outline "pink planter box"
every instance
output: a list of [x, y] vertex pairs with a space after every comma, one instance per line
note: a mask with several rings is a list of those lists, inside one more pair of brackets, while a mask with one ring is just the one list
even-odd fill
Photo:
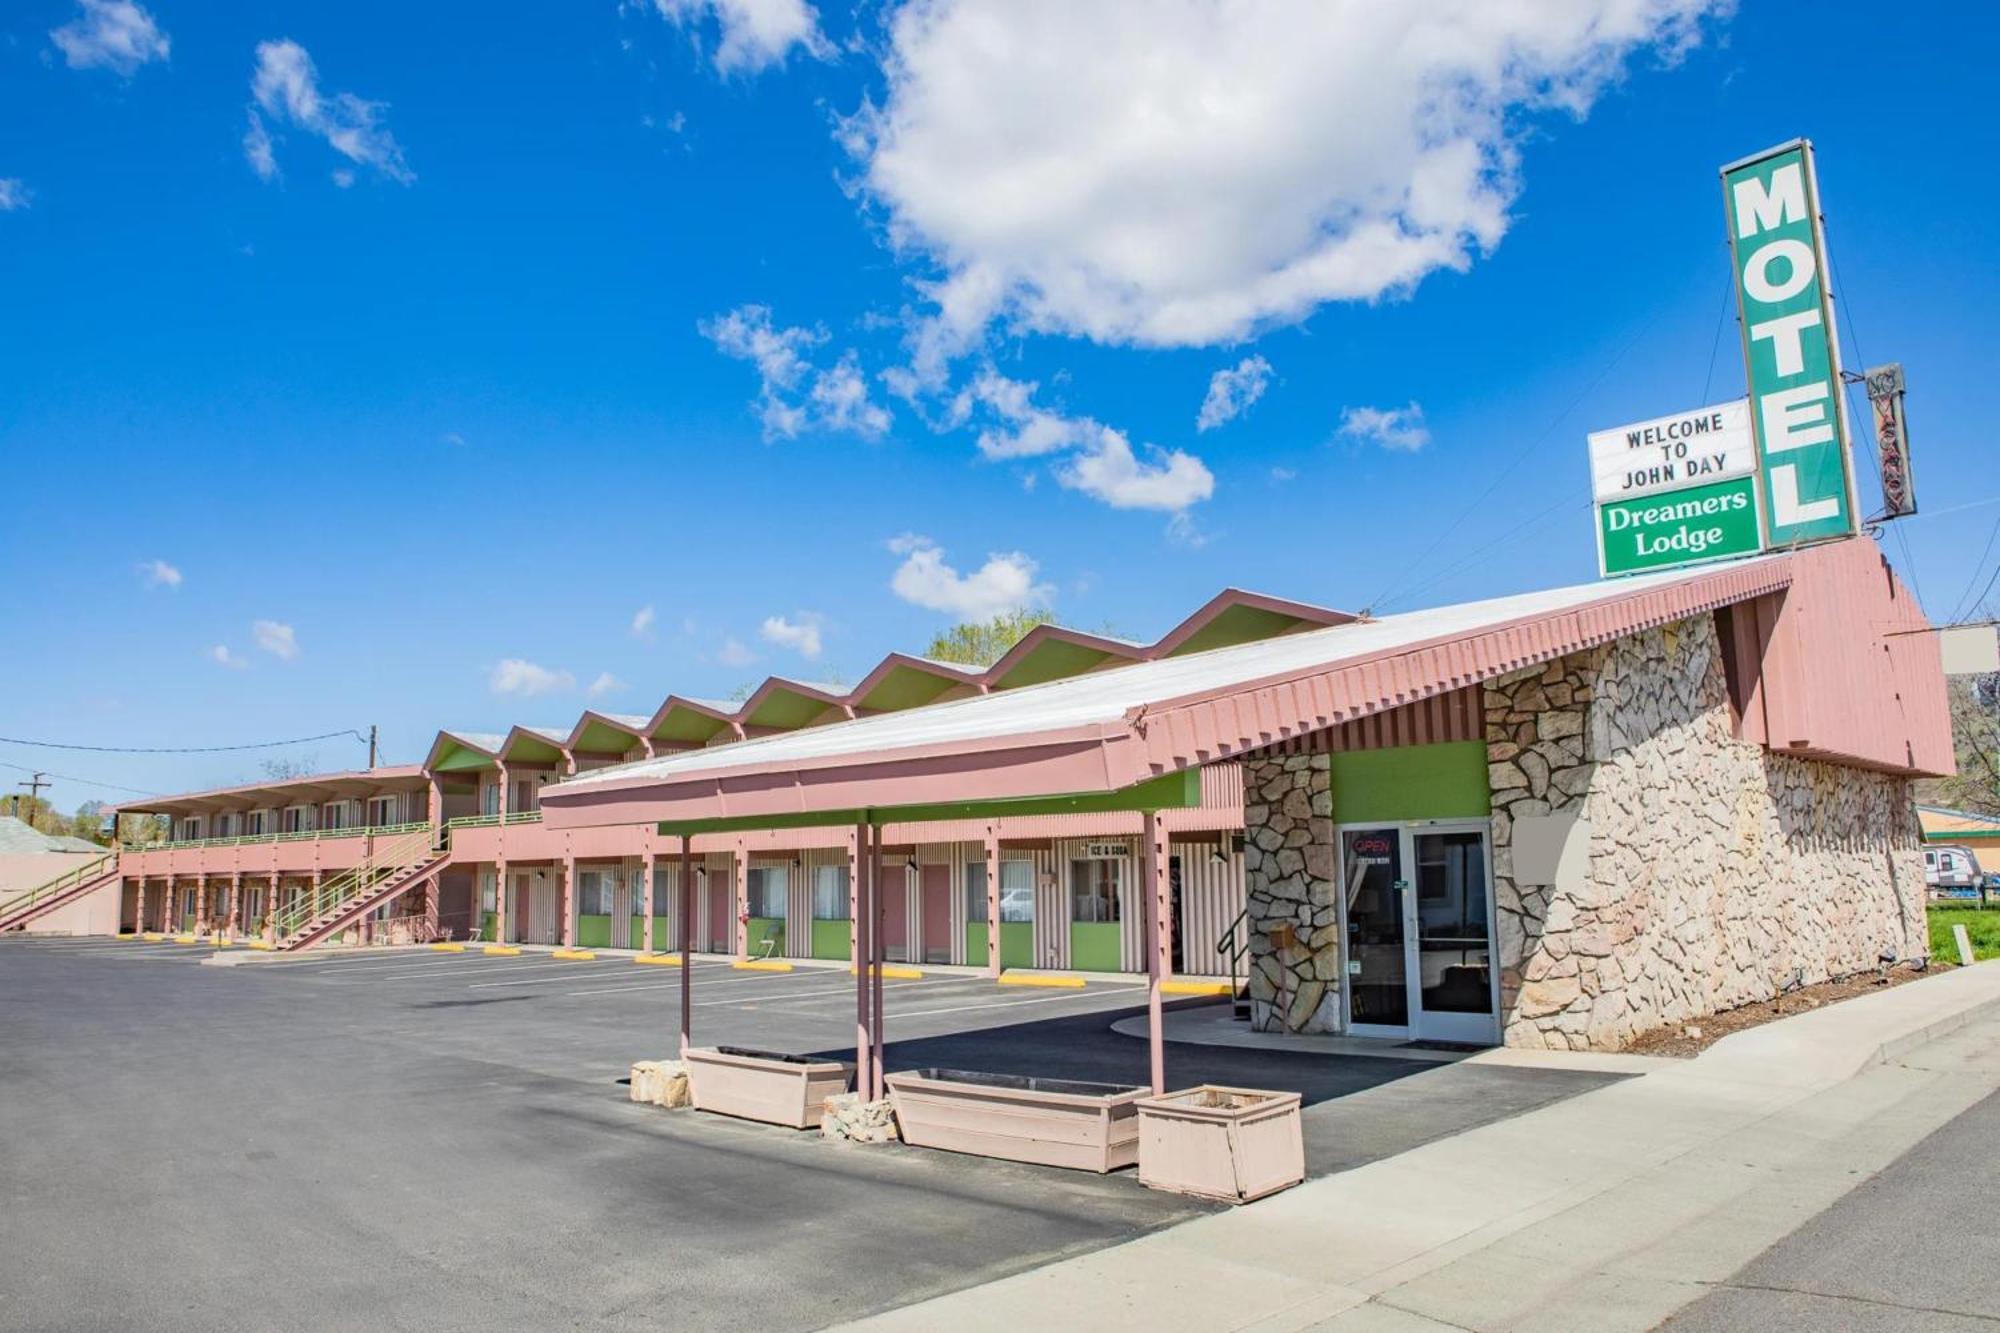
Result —
[[1138, 1157], [1136, 1106], [1148, 1090], [1129, 1086], [940, 1069], [891, 1073], [885, 1080], [904, 1142], [912, 1145], [1037, 1164], [1104, 1173], [1136, 1164]]
[[1139, 1179], [1148, 1187], [1228, 1202], [1247, 1202], [1298, 1184], [1305, 1177], [1300, 1094], [1204, 1085], [1138, 1101]]
[[818, 1127], [825, 1098], [847, 1091], [855, 1069], [852, 1064], [743, 1048], [722, 1046], [690, 1049], [684, 1055], [692, 1104], [698, 1109], [799, 1129]]

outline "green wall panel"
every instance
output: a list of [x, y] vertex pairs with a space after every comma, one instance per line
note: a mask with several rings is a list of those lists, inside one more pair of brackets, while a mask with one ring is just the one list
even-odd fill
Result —
[[[1072, 923], [1070, 930], [1070, 961], [1073, 969], [1096, 971], [1122, 971], [1122, 927], [1117, 923]], [[1003, 938], [1003, 962], [1006, 943]]]
[[1485, 743], [1472, 741], [1333, 754], [1331, 758], [1331, 779], [1335, 823], [1349, 823], [1486, 816], [1491, 812]]
[[769, 934], [775, 941], [770, 951], [772, 957], [782, 957], [788, 952], [785, 946], [785, 922], [783, 918], [753, 917], [749, 918], [747, 929], [748, 957], [757, 958], [765, 955], [765, 940]]
[[497, 942], [496, 930], [497, 915], [493, 912], [483, 912], [478, 934], [479, 939], [488, 942]]
[[576, 945], [581, 948], [609, 947], [612, 933], [610, 915], [578, 915], [576, 931]]
[[851, 934], [849, 921], [841, 920], [813, 920], [811, 928], [811, 957], [816, 959], [845, 960], [851, 957]]
[[[1003, 922], [1000, 927], [1001, 941], [1001, 962], [1003, 968], [1025, 968], [1033, 965], [1034, 931], [1032, 923], [1014, 922]], [[965, 965], [970, 966], [985, 966], [988, 960], [986, 924], [982, 922], [968, 922], [966, 930]]]

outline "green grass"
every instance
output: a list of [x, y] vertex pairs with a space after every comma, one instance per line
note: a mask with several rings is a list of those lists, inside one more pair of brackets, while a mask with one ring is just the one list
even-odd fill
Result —
[[1933, 906], [1928, 909], [1928, 927], [1932, 958], [1939, 962], [1957, 963], [1959, 957], [1952, 927], [1961, 924], [1965, 926], [1977, 960], [2000, 958], [2000, 900], [1994, 906], [1983, 910], [1975, 906]]

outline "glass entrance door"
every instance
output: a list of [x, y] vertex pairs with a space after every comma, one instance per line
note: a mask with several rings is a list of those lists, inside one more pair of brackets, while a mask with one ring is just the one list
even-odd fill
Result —
[[1392, 826], [1348, 829], [1342, 833], [1343, 891], [1347, 949], [1345, 961], [1349, 1028], [1361, 1035], [1399, 1035], [1408, 1029], [1410, 1017], [1403, 869], [1403, 829]]
[[1486, 826], [1483, 821], [1475, 825], [1408, 830], [1410, 861], [1413, 867], [1411, 972], [1417, 1012], [1414, 1030], [1419, 1038], [1485, 1044], [1498, 1041], [1492, 956], [1492, 913], [1489, 888]]

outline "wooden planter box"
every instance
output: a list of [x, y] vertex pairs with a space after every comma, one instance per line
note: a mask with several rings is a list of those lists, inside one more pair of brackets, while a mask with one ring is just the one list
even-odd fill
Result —
[[933, 1068], [889, 1074], [886, 1081], [903, 1140], [913, 1145], [1017, 1161], [1104, 1173], [1134, 1165], [1138, 1159], [1137, 1103], [1149, 1090], [1130, 1086]]
[[1298, 1184], [1305, 1177], [1300, 1094], [1204, 1085], [1137, 1102], [1140, 1181], [1148, 1187], [1228, 1202], [1247, 1202]]
[[799, 1129], [819, 1127], [825, 1098], [847, 1091], [855, 1068], [849, 1063], [729, 1046], [690, 1049], [684, 1055], [692, 1104], [698, 1109]]

